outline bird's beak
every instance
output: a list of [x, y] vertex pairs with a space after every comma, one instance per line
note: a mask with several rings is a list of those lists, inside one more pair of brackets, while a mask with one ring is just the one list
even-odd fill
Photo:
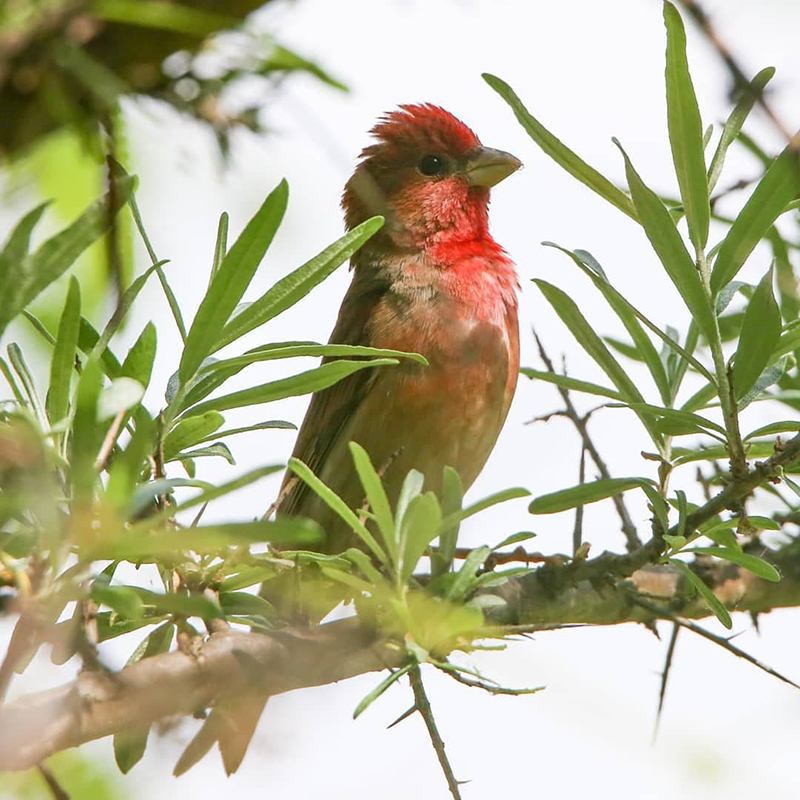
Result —
[[510, 153], [491, 148], [482, 147], [467, 161], [466, 172], [470, 185], [489, 188], [494, 186], [522, 167], [522, 162]]

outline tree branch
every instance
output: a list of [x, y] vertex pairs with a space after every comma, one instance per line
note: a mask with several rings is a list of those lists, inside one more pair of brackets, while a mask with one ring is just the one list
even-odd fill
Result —
[[[227, 695], [249, 691], [261, 696], [330, 683], [402, 663], [404, 651], [353, 617], [308, 630], [287, 629], [266, 634], [222, 630], [209, 635], [194, 655], [178, 651], [147, 658], [114, 674], [86, 670], [73, 683], [24, 697], [0, 708], [0, 769], [28, 769], [56, 752], [136, 726], [144, 726], [167, 716], [190, 715]], [[548, 626], [578, 623], [605, 625], [667, 618], [696, 619], [711, 615], [701, 599], [684, 597], [681, 574], [672, 566], [651, 564], [660, 554], [660, 543], [654, 540], [628, 554], [604, 553], [594, 559], [545, 564], [490, 591], [506, 600], [506, 604], [492, 609], [486, 635], [497, 636], [505, 625], [511, 634], [517, 626]], [[778, 607], [800, 607], [800, 549], [795, 541], [783, 547], [758, 553], [783, 573], [779, 583], [767, 582], [734, 565], [701, 556], [691, 566], [729, 609], [762, 613]], [[782, 467], [800, 456], [800, 434], [734, 482], [687, 518], [687, 533], [743, 497], [760, 484], [777, 478]], [[633, 600], [636, 596], [659, 600], [647, 608]]]

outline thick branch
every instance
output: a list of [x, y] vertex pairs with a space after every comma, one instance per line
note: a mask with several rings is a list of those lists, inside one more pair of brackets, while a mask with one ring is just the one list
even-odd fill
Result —
[[[210, 635], [195, 656], [176, 651], [143, 660], [115, 674], [86, 671], [73, 683], [22, 698], [0, 709], [0, 769], [27, 769], [58, 751], [170, 716], [190, 715], [224, 695], [246, 691], [272, 695], [299, 688], [327, 684], [401, 663], [403, 652], [352, 618], [308, 630], [285, 630], [266, 635], [221, 630]], [[651, 564], [659, 555], [659, 542], [653, 541], [624, 556], [606, 552], [592, 560], [545, 564], [492, 591], [506, 599], [506, 605], [494, 610], [490, 623], [513, 631], [516, 626], [543, 626], [574, 623], [605, 624], [652, 621], [659, 614], [633, 601], [631, 589], [660, 602], [667, 617], [700, 618], [711, 614], [701, 600], [683, 598], [680, 574], [672, 567]], [[778, 607], [800, 607], [800, 554], [794, 542], [779, 550], [758, 553], [776, 566], [784, 578], [778, 583], [767, 582], [731, 564], [700, 558], [693, 567], [729, 609], [762, 613]], [[760, 484], [778, 477], [782, 467], [800, 456], [800, 434], [742, 478], [734, 482], [687, 518], [687, 533], [746, 495]]]

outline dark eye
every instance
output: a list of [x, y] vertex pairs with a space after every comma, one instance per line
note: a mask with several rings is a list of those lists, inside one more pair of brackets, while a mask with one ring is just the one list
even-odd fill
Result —
[[419, 161], [418, 168], [423, 175], [430, 176], [436, 175], [440, 173], [444, 170], [444, 160], [440, 156], [434, 155], [426, 155]]

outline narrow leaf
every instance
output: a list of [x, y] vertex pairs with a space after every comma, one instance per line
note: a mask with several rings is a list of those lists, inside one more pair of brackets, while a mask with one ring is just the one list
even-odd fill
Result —
[[691, 570], [688, 565], [678, 559], [670, 559], [670, 563], [677, 567], [685, 576], [690, 585], [694, 587], [704, 600], [713, 613], [726, 628], [732, 629], [732, 622], [729, 612], [713, 592], [702, 580], [702, 579]]
[[540, 380], [551, 383], [566, 389], [609, 398], [618, 400], [622, 399], [622, 395], [617, 391], [613, 389], [589, 382], [577, 379], [564, 375], [524, 367], [520, 369], [520, 373], [534, 380]]
[[379, 475], [376, 471], [366, 450], [353, 440], [349, 446], [358, 475], [369, 503], [370, 510], [374, 516], [383, 540], [384, 545], [392, 561], [396, 563], [398, 556], [398, 544], [395, 534], [395, 525], [388, 498]]
[[353, 229], [309, 261], [279, 281], [264, 294], [234, 318], [227, 323], [216, 343], [215, 350], [234, 341], [246, 333], [260, 326], [292, 306], [304, 297], [316, 286], [325, 279], [380, 229], [384, 221], [382, 217], [373, 217]]
[[179, 370], [180, 379], [183, 384], [192, 377], [204, 359], [215, 349], [222, 346], [219, 326], [226, 323], [250, 283], [282, 220], [288, 200], [288, 185], [283, 180], [263, 203], [227, 254], [212, 281], [190, 328]]
[[50, 364], [50, 383], [46, 401], [47, 414], [51, 424], [58, 422], [68, 414], [71, 379], [74, 368], [80, 322], [80, 310], [81, 304], [80, 289], [77, 279], [73, 276], [70, 280], [69, 287], [59, 325], [57, 337]]
[[790, 143], [771, 165], [736, 218], [725, 237], [714, 264], [711, 279], [712, 292], [716, 293], [735, 277], [757, 244], [767, 233], [786, 205], [795, 198], [800, 190], [800, 151]]
[[677, 177], [691, 239], [698, 253], [704, 251], [708, 238], [710, 213], [707, 176], [704, 155], [702, 124], [686, 55], [686, 37], [682, 17], [672, 3], [665, 1], [663, 11], [667, 32], [666, 77], [668, 123], [670, 142]]
[[531, 115], [508, 84], [491, 74], [483, 73], [482, 77], [509, 105], [520, 123], [529, 135], [540, 148], [570, 174], [630, 217], [636, 219], [636, 213], [630, 199], [610, 181], [585, 162], [567, 147]]
[[781, 335], [781, 314], [773, 293], [774, 263], [759, 283], [746, 309], [733, 367], [733, 383], [736, 400], [742, 399], [756, 383], [759, 377], [767, 366]]
[[651, 482], [643, 478], [610, 478], [582, 484], [537, 497], [529, 505], [529, 512], [533, 514], [549, 514], [571, 509], [599, 501]]
[[758, 557], [740, 550], [724, 547], [696, 547], [686, 551], [701, 555], [712, 556], [729, 561], [745, 568], [759, 577], [772, 582], [777, 582], [781, 580], [780, 573], [773, 565]]

